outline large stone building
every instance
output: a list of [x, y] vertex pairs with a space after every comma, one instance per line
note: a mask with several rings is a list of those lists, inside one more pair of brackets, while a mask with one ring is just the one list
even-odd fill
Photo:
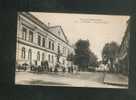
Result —
[[58, 54], [60, 56], [59, 59], [60, 63], [65, 67], [69, 66], [70, 62], [68, 60], [67, 62], [67, 57], [70, 53], [74, 53], [74, 50], [72, 46], [70, 45], [68, 40], [61, 26], [52, 26], [46, 25], [30, 13], [26, 12], [20, 12], [18, 13], [17, 30], [17, 43], [16, 56], [16, 60], [18, 64], [21, 64], [26, 63], [30, 65], [35, 63], [35, 60], [39, 66], [41, 63], [41, 61], [48, 61], [49, 65], [49, 67], [54, 67], [57, 62], [57, 58]]

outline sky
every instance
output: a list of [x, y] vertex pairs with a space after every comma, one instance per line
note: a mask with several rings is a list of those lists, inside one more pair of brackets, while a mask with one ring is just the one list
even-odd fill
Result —
[[90, 48], [95, 55], [97, 56], [98, 60], [101, 60], [101, 53], [103, 48], [105, 44], [110, 42], [113, 41], [117, 42], [120, 46], [123, 37], [125, 33], [127, 25], [127, 21], [129, 18], [129, 16], [110, 15], [105, 15], [87, 14], [82, 14], [64, 13], [57, 13], [33, 12], [29, 12], [32, 14], [40, 20], [47, 25], [50, 23], [49, 25], [51, 26], [60, 25], [63, 29], [64, 32], [68, 39], [71, 45], [72, 44], [73, 44], [80, 39], [87, 40], [89, 40], [90, 44]]

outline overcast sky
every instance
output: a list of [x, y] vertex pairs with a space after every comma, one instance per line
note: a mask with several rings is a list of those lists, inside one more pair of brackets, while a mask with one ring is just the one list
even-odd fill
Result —
[[77, 40], [82, 39], [88, 39], [90, 43], [90, 48], [97, 56], [100, 61], [101, 59], [101, 54], [103, 47], [105, 44], [105, 43], [113, 41], [117, 42], [119, 45], [121, 42], [123, 37], [126, 30], [127, 25], [127, 21], [129, 18], [129, 16], [106, 15], [102, 15], [84, 14], [80, 14], [56, 13], [47, 13], [31, 12], [31, 13], [44, 23], [47, 25], [50, 23], [50, 26], [61, 25], [70, 43], [74, 44]]

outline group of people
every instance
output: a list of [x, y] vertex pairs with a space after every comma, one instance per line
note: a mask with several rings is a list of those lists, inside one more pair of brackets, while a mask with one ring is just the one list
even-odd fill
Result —
[[73, 72], [78, 70], [77, 66], [73, 65], [68, 66], [66, 67], [62, 64], [59, 62], [57, 62], [54, 66], [52, 63], [48, 63], [47, 59], [46, 61], [41, 61], [39, 65], [37, 61], [34, 62], [34, 64], [27, 64], [25, 63], [21, 65], [19, 64], [16, 65], [17, 70], [20, 71], [18, 70], [22, 70], [26, 71], [29, 67], [30, 69], [30, 71], [37, 72], [45, 72], [43, 71], [50, 72], [60, 72], [58, 71], [73, 73]]

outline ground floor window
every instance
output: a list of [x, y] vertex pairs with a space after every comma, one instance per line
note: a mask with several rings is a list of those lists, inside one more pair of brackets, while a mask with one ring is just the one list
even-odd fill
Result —
[[28, 60], [30, 60], [31, 62], [32, 58], [32, 51], [33, 50], [29, 49], [28, 54]]
[[40, 52], [38, 50], [37, 55], [37, 61], [40, 61]]
[[24, 47], [22, 47], [22, 49], [21, 58], [25, 59], [25, 52], [26, 52]]

